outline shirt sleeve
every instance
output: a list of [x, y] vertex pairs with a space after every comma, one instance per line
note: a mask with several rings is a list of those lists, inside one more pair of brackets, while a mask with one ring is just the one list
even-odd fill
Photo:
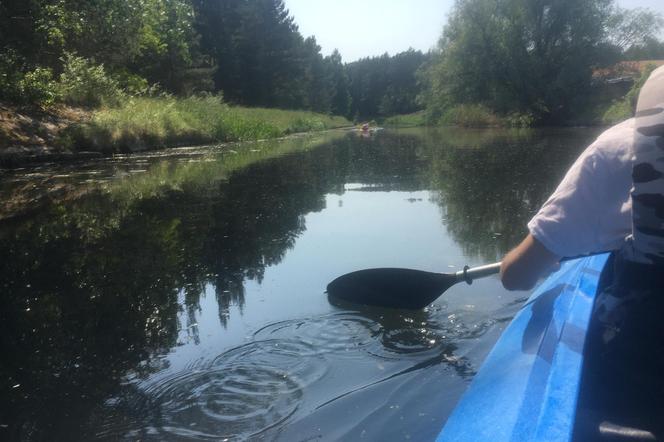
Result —
[[608, 250], [620, 246], [630, 227], [630, 208], [627, 204], [631, 182], [629, 164], [623, 158], [618, 158], [616, 146], [598, 140], [587, 148], [570, 168], [558, 187], [528, 224], [529, 232], [550, 251], [560, 257], [570, 257]]

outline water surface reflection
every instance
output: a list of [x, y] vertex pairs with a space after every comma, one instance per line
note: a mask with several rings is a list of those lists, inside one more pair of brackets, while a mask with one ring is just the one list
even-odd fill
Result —
[[421, 439], [433, 437], [503, 325], [518, 308], [522, 295], [503, 292], [495, 278], [457, 287], [423, 312], [381, 311], [329, 303], [323, 292], [331, 278], [361, 267], [396, 266], [442, 271], [499, 258], [523, 233], [525, 223], [594, 132], [415, 131], [382, 132], [368, 139], [342, 133], [222, 148], [193, 149], [69, 165], [43, 165], [30, 170], [3, 171], [0, 180], [0, 283], [3, 307], [0, 311], [0, 398], [0, 437], [13, 440], [134, 439], [264, 438], [353, 437], [368, 433], [374, 438], [399, 433]]

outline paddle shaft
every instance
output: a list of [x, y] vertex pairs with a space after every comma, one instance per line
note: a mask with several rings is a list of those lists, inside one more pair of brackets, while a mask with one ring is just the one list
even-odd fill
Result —
[[[455, 276], [459, 282], [464, 281], [471, 285], [473, 280], [493, 275], [500, 272], [501, 262], [489, 264], [472, 268], [465, 266], [463, 270], [455, 273]], [[591, 256], [607, 252], [600, 252], [598, 253], [593, 253], [588, 255], [584, 255], [572, 257], [564, 257], [559, 260], [562, 262], [587, 256]]]
[[493, 275], [499, 273], [501, 264], [500, 262], [471, 268], [465, 265], [464, 270], [454, 273], [458, 281], [464, 281], [471, 285], [473, 280], [484, 277]]

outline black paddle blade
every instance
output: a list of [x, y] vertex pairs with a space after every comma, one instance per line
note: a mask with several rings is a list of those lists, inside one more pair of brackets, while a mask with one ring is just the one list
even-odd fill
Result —
[[435, 273], [409, 269], [391, 268], [379, 268], [362, 270], [340, 276], [327, 285], [327, 291], [330, 296], [345, 300], [354, 303], [392, 308], [413, 309], [422, 309], [439, 297], [442, 293], [457, 282], [456, 275]]

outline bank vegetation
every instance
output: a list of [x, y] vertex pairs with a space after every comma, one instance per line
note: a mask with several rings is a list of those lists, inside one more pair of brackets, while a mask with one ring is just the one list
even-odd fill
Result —
[[[545, 3], [528, 0], [456, 0], [437, 46], [427, 54], [412, 49], [398, 54], [373, 56], [345, 64], [338, 50], [324, 56], [314, 37], [302, 35], [282, 0], [34, 0], [0, 3], [0, 105], [3, 117], [0, 127], [0, 148], [42, 142], [61, 149], [89, 149], [113, 152], [195, 143], [262, 138], [344, 125], [367, 120], [407, 125], [510, 126], [608, 124], [630, 116], [641, 80], [664, 58], [664, 43], [660, 40], [663, 16], [648, 9], [622, 9], [612, 0], [563, 0]], [[27, 116], [21, 125], [16, 113]]]

